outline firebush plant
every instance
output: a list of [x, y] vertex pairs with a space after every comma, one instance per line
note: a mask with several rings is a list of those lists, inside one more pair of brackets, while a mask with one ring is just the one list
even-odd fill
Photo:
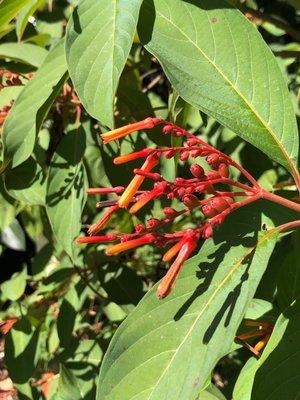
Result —
[[295, 0], [57, 0], [1, 0], [0, 5], [0, 131], [1, 135], [0, 230], [1, 283], [0, 300], [1, 360], [0, 395], [19, 399], [172, 400], [271, 400], [294, 399], [300, 394], [299, 370], [300, 366], [299, 315], [300, 176], [298, 168], [299, 66], [300, 48], [299, 17], [300, 3]]

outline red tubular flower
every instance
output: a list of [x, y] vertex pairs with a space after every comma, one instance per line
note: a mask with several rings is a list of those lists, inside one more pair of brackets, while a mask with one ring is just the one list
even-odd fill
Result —
[[[132, 180], [120, 198], [118, 203], [120, 208], [124, 208], [128, 206], [128, 205], [131, 201], [136, 193], [143, 182], [145, 178], [145, 177], [140, 175], [136, 175]], [[143, 165], [141, 168], [142, 171], [149, 172], [159, 163], [158, 160], [157, 156], [153, 155], [149, 155], [151, 156], [148, 156]]]
[[88, 232], [89, 235], [93, 235], [102, 230], [111, 218], [113, 213], [119, 208], [119, 205], [117, 204], [115, 205], [110, 207], [104, 214], [100, 219], [99, 221], [89, 227]]
[[184, 243], [177, 257], [174, 262], [171, 266], [159, 285], [157, 291], [157, 295], [159, 298], [163, 298], [167, 296], [170, 292], [175, 282], [184, 263], [188, 259], [190, 255], [196, 248], [197, 242], [195, 238], [188, 238]]
[[76, 243], [79, 244], [89, 244], [96, 243], [107, 242], [115, 240], [117, 237], [117, 235], [113, 234], [108, 234], [110, 235], [95, 236], [79, 237], [76, 239]]
[[161, 175], [157, 173], [153, 173], [144, 171], [140, 169], [134, 169], [134, 174], [138, 175], [143, 176], [146, 178], [153, 179], [151, 180], [158, 181], [163, 179]]
[[[91, 237], [79, 237], [76, 243], [96, 243], [112, 241], [118, 238], [121, 242], [107, 248], [106, 255], [114, 255], [147, 244], [151, 244], [158, 248], [170, 246], [163, 256], [163, 261], [167, 262], [176, 258], [158, 287], [157, 294], [160, 298], [168, 296], [184, 263], [195, 249], [199, 238], [209, 239], [213, 234], [213, 228], [224, 220], [231, 212], [260, 198], [262, 190], [253, 177], [233, 160], [196, 136], [173, 124], [158, 118], [148, 118], [142, 121], [113, 130], [102, 135], [105, 144], [138, 130], [150, 129], [159, 124], [163, 124], [163, 132], [184, 138], [181, 147], [167, 147], [149, 148], [116, 157], [113, 162], [118, 165], [140, 158], [146, 158], [141, 168], [134, 169], [134, 177], [126, 188], [122, 187], [87, 189], [88, 194], [118, 194], [115, 198], [102, 201], [96, 205], [100, 208], [109, 207], [100, 220], [89, 228], [88, 232]], [[112, 235], [94, 236], [105, 227], [116, 210], [130, 206], [129, 213], [134, 214], [149, 202], [159, 196], [164, 200], [174, 200], [182, 203], [178, 210], [167, 206], [163, 210], [165, 216], [161, 219], [151, 218], [143, 224], [138, 223], [132, 233]], [[172, 182], [166, 181], [163, 176], [158, 173], [152, 172], [153, 167], [159, 165], [159, 157], [172, 158], [176, 153], [182, 162], [186, 162], [190, 157], [206, 157], [206, 162], [210, 168], [206, 174], [202, 166], [195, 163], [189, 167], [192, 177], [178, 177]], [[164, 232], [162, 231], [178, 217], [192, 213], [197, 207], [201, 207], [206, 221], [202, 217], [197, 225], [196, 218], [192, 218], [193, 228], [179, 231]], [[229, 166], [238, 170], [250, 184], [241, 183], [229, 178]], [[145, 178], [155, 182], [152, 190], [139, 190]], [[229, 191], [228, 186], [238, 187], [240, 191]], [[267, 340], [267, 336], [270, 332], [266, 331], [262, 341]], [[237, 202], [236, 197], [247, 197]], [[258, 352], [262, 345], [259, 341], [257, 345]], [[185, 219], [181, 219], [180, 225], [185, 224]], [[219, 186], [226, 185], [225, 191]], [[263, 332], [260, 328], [259, 335]]]
[[142, 245], [148, 244], [154, 241], [155, 237], [153, 234], [148, 234], [139, 238], [120, 243], [115, 245], [108, 248], [107, 247], [106, 253], [108, 256], [115, 255], [125, 251], [130, 250]]
[[157, 125], [161, 123], [163, 121], [159, 118], [153, 118], [149, 117], [144, 120], [131, 124], [124, 126], [103, 134], [101, 134], [101, 138], [102, 138], [104, 144], [106, 144], [112, 141], [123, 137], [127, 135], [136, 131], [138, 131], [146, 129], [150, 129]]

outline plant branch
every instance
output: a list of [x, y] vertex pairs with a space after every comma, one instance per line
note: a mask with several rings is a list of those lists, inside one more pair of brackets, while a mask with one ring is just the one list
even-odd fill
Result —
[[299, 42], [300, 42], [300, 31], [294, 28], [278, 19], [271, 16], [263, 12], [249, 8], [245, 7], [243, 7], [242, 11], [248, 16], [249, 16], [253, 17], [257, 19], [261, 19], [262, 21], [270, 23], [278, 28], [283, 30], [292, 37]]
[[264, 190], [262, 190], [261, 197], [262, 198], [273, 202], [281, 205], [288, 208], [298, 212], [300, 212], [300, 204], [294, 202], [277, 195], [274, 194]]

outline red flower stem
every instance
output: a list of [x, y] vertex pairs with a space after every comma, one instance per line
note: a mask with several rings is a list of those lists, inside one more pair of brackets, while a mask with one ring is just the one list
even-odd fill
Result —
[[216, 191], [216, 193], [218, 196], [222, 196], [237, 197], [242, 197], [253, 196], [253, 192], [230, 192]]
[[274, 202], [290, 209], [300, 212], [300, 204], [294, 202], [277, 195], [274, 194], [264, 190], [262, 190], [261, 194], [261, 198]]
[[217, 183], [222, 183], [238, 187], [247, 191], [249, 191], [253, 193], [257, 193], [257, 189], [255, 188], [253, 188], [245, 184], [243, 184], [227, 178], [218, 178], [220, 179], [216, 179], [207, 181], [198, 182], [201, 183], [205, 183], [203, 184], [209, 183], [207, 184], [213, 185]]

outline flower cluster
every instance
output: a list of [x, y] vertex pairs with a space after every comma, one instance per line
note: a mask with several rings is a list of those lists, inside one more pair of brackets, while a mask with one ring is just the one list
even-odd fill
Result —
[[[121, 138], [135, 131], [150, 129], [161, 125], [163, 134], [171, 134], [177, 137], [182, 137], [183, 144], [179, 147], [167, 147], [147, 148], [128, 154], [119, 156], [114, 159], [114, 164], [118, 165], [138, 159], [144, 159], [141, 167], [133, 170], [134, 176], [127, 187], [100, 188], [88, 189], [88, 194], [99, 194], [103, 195], [113, 193], [117, 195], [116, 199], [99, 202], [97, 207], [107, 207], [107, 210], [99, 221], [89, 227], [88, 232], [89, 236], [76, 238], [78, 243], [118, 242], [108, 247], [106, 251], [106, 255], [115, 255], [142, 245], [150, 244], [159, 248], [169, 247], [163, 256], [163, 262], [174, 260], [167, 273], [158, 287], [157, 294], [161, 299], [170, 292], [179, 273], [184, 263], [195, 250], [200, 238], [206, 239], [211, 237], [216, 226], [221, 224], [225, 218], [234, 210], [257, 200], [260, 196], [260, 187], [254, 178], [231, 158], [210, 145], [197, 136], [174, 124], [158, 118], [148, 118], [142, 121], [122, 127], [101, 135], [104, 144]], [[139, 224], [135, 227], [135, 231], [130, 234], [114, 233], [99, 236], [99, 232], [103, 230], [115, 212], [120, 209], [127, 209], [130, 214], [135, 214], [150, 201], [164, 197], [170, 201], [176, 199], [183, 205], [182, 209], [167, 207], [163, 209], [164, 218], [160, 220], [155, 218], [149, 219], [145, 225]], [[177, 157], [184, 163], [191, 159], [190, 169], [190, 175], [186, 177], [177, 177], [173, 182], [167, 181], [159, 172], [153, 172], [162, 157], [168, 158]], [[187, 214], [196, 209], [201, 210], [203, 216], [198, 226], [180, 231], [169, 232], [164, 229], [177, 218]], [[237, 168], [248, 182], [247, 184], [231, 179], [230, 174], [231, 168]], [[148, 190], [140, 190], [145, 178], [153, 182], [152, 189]], [[204, 158], [209, 168], [207, 173], [196, 161], [200, 157]]]
[[55, 102], [55, 106], [56, 108], [65, 110], [68, 114], [75, 114], [76, 116], [76, 122], [79, 122], [81, 117], [81, 103], [73, 87], [72, 87], [67, 83], [65, 83], [63, 87], [62, 92]]
[[[244, 324], [247, 326], [256, 327], [256, 329], [240, 335], [236, 336], [236, 340], [240, 342], [254, 354], [259, 357], [261, 350], [265, 347], [268, 342], [270, 338], [274, 328], [274, 324], [268, 322], [249, 320], [244, 320]], [[259, 338], [261, 339], [253, 346], [245, 341], [251, 339], [256, 339]]]
[[[16, 72], [14, 72], [7, 70], [2, 69], [1, 71], [0, 69], [0, 90], [6, 87], [17, 86], [22, 86], [24, 85], [23, 80], [27, 80], [31, 78], [32, 77], [32, 73], [25, 74], [21, 74]], [[4, 123], [13, 104], [13, 101], [9, 102], [11, 103], [3, 106], [0, 110], [0, 128]]]

